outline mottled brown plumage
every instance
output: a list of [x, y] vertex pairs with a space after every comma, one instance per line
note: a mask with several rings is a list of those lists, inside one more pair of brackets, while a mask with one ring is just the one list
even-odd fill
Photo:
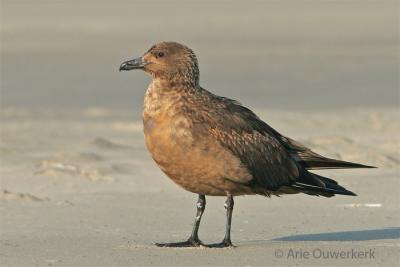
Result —
[[[206, 201], [203, 195], [220, 196], [228, 196], [227, 204], [229, 228], [231, 212], [233, 208], [233, 196], [251, 194], [259, 194], [268, 196], [301, 192], [312, 195], [320, 195], [329, 197], [335, 194], [355, 195], [338, 185], [334, 180], [310, 173], [307, 169], [370, 167], [359, 164], [329, 159], [319, 155], [293, 140], [283, 136], [260, 119], [251, 111], [233, 100], [217, 96], [202, 88], [199, 83], [199, 72], [197, 59], [192, 50], [185, 46], [172, 42], [163, 42], [154, 46], [140, 58], [122, 63], [120, 70], [140, 68], [152, 75], [153, 79], [146, 92], [144, 103], [143, 120], [146, 145], [153, 158], [165, 174], [180, 186], [189, 191], [200, 195], [199, 202], [203, 208], [197, 210], [200, 218]], [[167, 244], [168, 246], [195, 245], [201, 244], [197, 236], [199, 220], [195, 222], [195, 228], [190, 239], [186, 242]], [[229, 231], [220, 246], [231, 246]]]

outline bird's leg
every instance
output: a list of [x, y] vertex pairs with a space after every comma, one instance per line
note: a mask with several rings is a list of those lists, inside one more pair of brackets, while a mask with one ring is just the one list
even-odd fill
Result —
[[228, 195], [227, 199], [224, 206], [226, 210], [226, 229], [225, 236], [221, 243], [219, 243], [208, 245], [208, 247], [218, 248], [229, 247], [234, 247], [234, 245], [232, 244], [230, 236], [231, 228], [232, 215], [234, 204], [234, 200], [232, 196], [230, 195]]
[[199, 244], [201, 244], [201, 242], [198, 237], [198, 232], [201, 220], [202, 215], [205, 209], [206, 201], [205, 196], [200, 194], [196, 205], [197, 209], [196, 215], [195, 219], [194, 224], [191, 235], [189, 239]]
[[199, 197], [196, 206], [197, 206], [197, 210], [193, 228], [191, 235], [187, 241], [172, 243], [156, 243], [157, 246], [162, 247], [194, 247], [203, 246], [203, 244], [198, 237], [198, 232], [202, 215], [205, 209], [206, 204], [206, 200], [204, 195], [199, 195]]

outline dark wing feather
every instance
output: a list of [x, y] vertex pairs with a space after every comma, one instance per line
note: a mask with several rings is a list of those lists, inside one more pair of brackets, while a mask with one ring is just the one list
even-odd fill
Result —
[[208, 97], [199, 102], [206, 106], [202, 106], [204, 112], [200, 121], [209, 127], [209, 133], [217, 139], [221, 145], [230, 150], [233, 154], [239, 158], [243, 165], [247, 167], [254, 178], [250, 182], [252, 186], [258, 186], [270, 190], [276, 190], [283, 186], [287, 186], [304, 193], [314, 195], [321, 195], [329, 197], [335, 194], [354, 195], [354, 193], [343, 188], [334, 180], [308, 172], [307, 168], [312, 160], [320, 159], [319, 167], [326, 166], [323, 162], [334, 161], [321, 156], [293, 140], [283, 136], [260, 119], [250, 110], [231, 99], [216, 96], [207, 91], [200, 97]]
[[209, 130], [210, 134], [218, 140], [222, 146], [228, 149], [241, 160], [242, 164], [247, 167], [253, 177], [252, 185], [261, 187], [270, 190], [276, 190], [285, 185], [291, 185], [299, 178], [299, 171], [298, 166], [293, 158], [287, 152], [285, 148], [274, 135], [270, 133], [263, 122], [250, 110], [240, 105], [235, 101], [225, 98], [215, 96], [213, 103], [213, 108], [207, 109], [209, 118], [212, 122], [207, 125], [212, 125]]
[[210, 129], [211, 135], [215, 137], [220, 143], [224, 147], [230, 150], [235, 156], [239, 158], [243, 165], [247, 167], [254, 179], [249, 183], [270, 190], [278, 190], [281, 186], [293, 184], [299, 176], [299, 172], [295, 163], [280, 144], [272, 137], [256, 132], [245, 132], [232, 128], [229, 132], [218, 127]]
[[250, 126], [252, 129], [269, 135], [273, 137], [281, 143], [285, 147], [287, 151], [299, 165], [307, 169], [330, 169], [353, 168], [375, 168], [377, 167], [350, 162], [327, 158], [314, 152], [300, 143], [290, 138], [284, 136], [267, 124], [261, 120], [250, 110], [242, 106], [236, 101], [226, 98], [222, 98], [228, 105], [230, 109], [236, 113], [240, 113], [243, 119], [249, 121], [248, 127]]
[[374, 168], [376, 167], [361, 164], [333, 159], [327, 158], [316, 153], [311, 150], [298, 142], [292, 139], [280, 135], [280, 140], [285, 146], [289, 152], [296, 160], [300, 165], [307, 169], [329, 169], [352, 168]]

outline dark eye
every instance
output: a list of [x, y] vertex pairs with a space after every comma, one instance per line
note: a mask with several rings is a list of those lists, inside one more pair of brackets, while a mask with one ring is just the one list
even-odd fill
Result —
[[162, 52], [158, 52], [157, 55], [157, 57], [163, 57], [164, 55], [164, 53]]

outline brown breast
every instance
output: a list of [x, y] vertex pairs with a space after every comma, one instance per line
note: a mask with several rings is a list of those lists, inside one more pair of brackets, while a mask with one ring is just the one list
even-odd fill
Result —
[[190, 114], [185, 113], [185, 106], [187, 103], [181, 92], [161, 92], [151, 85], [146, 93], [145, 102], [145, 106], [143, 114], [144, 130], [146, 145], [152, 156], [163, 172], [167, 174], [173, 181], [187, 190], [196, 193], [209, 195], [244, 194], [249, 194], [251, 190], [243, 184], [251, 180], [251, 176], [247, 170], [235, 156], [228, 150], [224, 148], [213, 138], [209, 134], [206, 127], [196, 124]]

